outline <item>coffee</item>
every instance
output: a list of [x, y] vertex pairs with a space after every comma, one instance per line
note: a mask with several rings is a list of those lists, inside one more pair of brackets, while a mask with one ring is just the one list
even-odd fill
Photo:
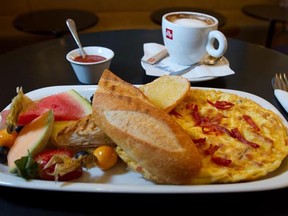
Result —
[[214, 24], [215, 22], [214, 20], [206, 16], [197, 15], [185, 14], [173, 14], [168, 16], [167, 15], [166, 19], [171, 22], [178, 25], [194, 27], [205, 27]]

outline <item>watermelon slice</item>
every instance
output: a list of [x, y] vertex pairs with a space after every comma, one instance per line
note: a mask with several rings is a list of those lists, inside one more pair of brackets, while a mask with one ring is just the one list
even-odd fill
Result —
[[34, 119], [41, 115], [49, 110], [53, 110], [54, 112], [55, 121], [59, 121], [78, 120], [84, 117], [92, 112], [92, 106], [89, 100], [80, 95], [79, 93], [72, 89], [71, 90], [45, 97], [39, 100], [35, 101], [32, 105], [27, 107], [27, 109], [22, 110], [18, 117], [17, 125], [26, 125]]

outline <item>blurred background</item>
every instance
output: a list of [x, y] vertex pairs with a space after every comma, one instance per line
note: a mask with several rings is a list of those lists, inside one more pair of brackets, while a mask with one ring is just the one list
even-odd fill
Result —
[[[24, 14], [35, 11], [57, 9], [74, 9], [81, 10], [93, 13], [97, 17], [97, 21], [91, 26], [81, 29], [80, 33], [127, 29], [160, 29], [162, 26], [151, 19], [151, 15], [156, 11], [165, 8], [171, 8], [188, 7], [212, 10], [222, 15], [225, 19], [225, 24], [219, 28], [226, 36], [254, 43], [261, 45], [265, 45], [269, 22], [246, 15], [242, 12], [242, 8], [246, 5], [257, 4], [267, 4], [280, 5], [286, 8], [288, 4], [286, 0], [244, 0], [240, 1], [224, 0], [135, 0], [63, 0], [1, 0], [0, 15], [0, 54], [7, 52], [20, 47], [25, 46], [45, 40], [63, 36], [64, 35], [54, 35], [24, 31], [15, 27], [15, 20]], [[288, 44], [288, 29], [286, 23], [281, 22], [277, 24], [273, 40], [272, 47], [273, 48]], [[54, 16], [48, 16], [42, 21], [44, 26]], [[54, 20], [52, 22], [59, 22]]]

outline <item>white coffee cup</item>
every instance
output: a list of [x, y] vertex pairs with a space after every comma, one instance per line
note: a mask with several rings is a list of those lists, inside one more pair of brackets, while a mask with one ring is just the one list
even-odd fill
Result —
[[[205, 14], [201, 13], [193, 12], [178, 11], [165, 14], [162, 18], [162, 32], [164, 44], [167, 50], [172, 61], [179, 64], [184, 65], [191, 65], [199, 62], [203, 59], [209, 55], [215, 57], [219, 57], [223, 56], [226, 51], [227, 47], [227, 41], [225, 36], [222, 32], [218, 30], [218, 21], [215, 17]], [[218, 41], [218, 45], [215, 46], [214, 40]]]

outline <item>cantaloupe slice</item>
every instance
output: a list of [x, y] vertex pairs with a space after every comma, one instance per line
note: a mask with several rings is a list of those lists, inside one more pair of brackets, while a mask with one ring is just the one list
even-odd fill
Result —
[[13, 145], [10, 149], [7, 156], [8, 167], [10, 172], [14, 173], [16, 170], [16, 166], [14, 162], [22, 157], [26, 156], [30, 153], [32, 157], [33, 157], [42, 151], [46, 146], [48, 142], [52, 132], [54, 123], [54, 115], [52, 110], [49, 110], [38, 117], [29, 123], [30, 124], [25, 125], [18, 135]]

